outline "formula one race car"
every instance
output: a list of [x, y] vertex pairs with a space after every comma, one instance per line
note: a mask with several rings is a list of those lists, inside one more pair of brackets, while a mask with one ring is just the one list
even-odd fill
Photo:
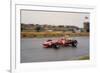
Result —
[[78, 44], [77, 40], [73, 40], [69, 39], [65, 40], [67, 39], [63, 39], [53, 40], [50, 39], [48, 40], [43, 43], [43, 47], [46, 48], [50, 48], [59, 49], [61, 47], [67, 47], [68, 46], [77, 47], [77, 42]]

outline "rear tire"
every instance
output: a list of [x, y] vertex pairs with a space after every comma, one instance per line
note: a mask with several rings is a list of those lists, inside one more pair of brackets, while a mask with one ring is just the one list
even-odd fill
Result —
[[53, 44], [52, 47], [55, 49], [59, 49], [60, 47], [61, 46], [57, 44]]

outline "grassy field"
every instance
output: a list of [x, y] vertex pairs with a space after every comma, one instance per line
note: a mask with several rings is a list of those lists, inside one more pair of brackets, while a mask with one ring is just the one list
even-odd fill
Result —
[[79, 60], [86, 60], [90, 59], [89, 56], [82, 56], [84, 57], [80, 57]]
[[24, 38], [34, 38], [35, 37], [39, 38], [42, 37], [40, 38], [45, 37], [60, 37], [65, 35], [74, 36], [72, 37], [77, 36], [89, 36], [89, 33], [87, 32], [82, 32], [78, 33], [77, 31], [77, 33], [67, 32], [21, 32], [21, 37]]

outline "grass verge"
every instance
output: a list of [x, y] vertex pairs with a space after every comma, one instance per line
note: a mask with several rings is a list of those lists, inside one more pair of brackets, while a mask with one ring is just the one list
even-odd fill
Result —
[[91, 58], [88, 56], [83, 56], [78, 59], [80, 60], [89, 60]]
[[42, 37], [40, 38], [49, 37], [60, 37], [66, 35], [73, 36], [71, 37], [78, 36], [89, 36], [89, 33], [87, 32], [74, 33], [70, 32], [21, 32], [21, 37], [24, 38], [32, 38], [36, 37], [37, 38]]

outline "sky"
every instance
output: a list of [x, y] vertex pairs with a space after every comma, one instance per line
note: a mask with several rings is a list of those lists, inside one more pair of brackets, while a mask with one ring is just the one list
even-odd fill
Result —
[[[42, 24], [56, 25], [72, 25], [77, 26], [81, 28], [83, 28], [83, 24], [85, 20], [86, 15], [88, 17], [89, 18], [89, 13], [83, 13], [69, 12], [59, 12], [45, 11], [39, 11], [25, 10], [21, 10], [21, 23], [28, 24], [39, 24], [44, 25]], [[88, 18], [88, 21], [90, 20]]]

